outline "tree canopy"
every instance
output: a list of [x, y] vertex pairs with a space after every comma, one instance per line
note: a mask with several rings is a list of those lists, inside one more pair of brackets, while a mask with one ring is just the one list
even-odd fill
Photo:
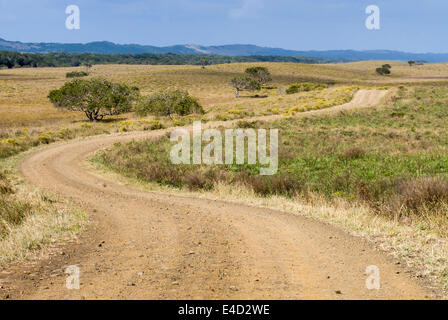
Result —
[[142, 54], [106, 54], [84, 53], [71, 53], [57, 52], [41, 54], [14, 52], [8, 51], [0, 51], [0, 68], [37, 67], [76, 67], [81, 66], [85, 63], [96, 65], [105, 64], [122, 64], [145, 65], [203, 65], [205, 60], [207, 65], [221, 64], [239, 62], [282, 62], [305, 63], [325, 63], [342, 61], [339, 59], [330, 59], [303, 57], [263, 56], [242, 56], [238, 57], [213, 55], [183, 54], [152, 54], [148, 53]]
[[239, 92], [242, 90], [247, 90], [252, 91], [261, 89], [261, 85], [259, 81], [251, 77], [245, 76], [240, 76], [232, 79], [231, 82], [234, 87], [236, 90], [235, 97], [239, 97]]
[[270, 73], [266, 67], [250, 67], [252, 68], [247, 68], [245, 72], [247, 74], [259, 82], [261, 86], [262, 86], [272, 81], [272, 78]]
[[72, 111], [79, 111], [84, 112], [90, 121], [100, 121], [106, 116], [118, 115], [132, 110], [133, 103], [139, 95], [137, 87], [130, 87], [124, 84], [113, 83], [103, 79], [99, 79], [84, 80], [76, 79], [66, 83], [59, 89], [52, 90], [48, 96], [49, 100], [53, 103], [55, 107]]
[[383, 64], [381, 68], [377, 68], [376, 71], [379, 75], [387, 75], [391, 74], [391, 70], [392, 66], [389, 64]]
[[136, 106], [136, 113], [140, 116], [147, 116], [148, 114], [152, 114], [162, 116], [170, 116], [174, 114], [182, 116], [195, 113], [199, 114], [203, 114], [204, 112], [203, 108], [195, 98], [189, 95], [188, 91], [176, 90], [166, 90], [140, 98]]

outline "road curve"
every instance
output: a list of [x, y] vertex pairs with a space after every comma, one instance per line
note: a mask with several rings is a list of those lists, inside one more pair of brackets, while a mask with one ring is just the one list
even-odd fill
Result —
[[[218, 201], [182, 197], [142, 191], [111, 181], [87, 169], [85, 162], [94, 152], [118, 142], [122, 142], [165, 134], [166, 130], [92, 137], [51, 146], [32, 155], [20, 164], [20, 171], [24, 178], [39, 187], [59, 194], [78, 203], [90, 213], [92, 222], [80, 238], [79, 243], [65, 245], [64, 253], [42, 262], [38, 274], [19, 278], [12, 298], [31, 299], [421, 299], [429, 296], [429, 292], [385, 255], [374, 250], [369, 243], [353, 237], [334, 227], [300, 216], [272, 210]], [[355, 97], [354, 102], [334, 109], [339, 110], [376, 104], [386, 92], [361, 90]], [[67, 290], [65, 286], [66, 276], [63, 271], [67, 265], [77, 265], [81, 272], [81, 290]], [[366, 266], [377, 265], [381, 273], [381, 290], [366, 289]]]

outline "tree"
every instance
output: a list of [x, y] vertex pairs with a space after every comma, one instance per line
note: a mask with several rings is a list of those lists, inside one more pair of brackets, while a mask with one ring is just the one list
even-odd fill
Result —
[[263, 86], [273, 80], [270, 73], [267, 68], [263, 67], [253, 67], [251, 68], [247, 68], [245, 72], [247, 74], [255, 79], [259, 82], [261, 86]]
[[66, 83], [59, 89], [52, 90], [48, 96], [49, 100], [53, 103], [56, 108], [66, 109], [70, 111], [79, 111], [84, 112], [90, 121], [94, 122], [102, 120], [106, 116], [118, 115], [132, 110], [133, 102], [138, 98], [138, 88], [110, 82], [104, 79], [99, 79], [83, 80], [77, 79]]
[[381, 68], [377, 68], [376, 71], [379, 75], [387, 75], [391, 74], [391, 70], [389, 70], [393, 67], [389, 64], [384, 64]]
[[242, 90], [247, 90], [252, 91], [259, 90], [261, 89], [261, 85], [259, 81], [254, 79], [250, 77], [240, 76], [241, 77], [236, 77], [231, 80], [231, 82], [233, 86], [236, 90], [235, 94], [235, 98], [239, 98], [239, 92]]
[[13, 60], [9, 57], [7, 57], [5, 62], [5, 66], [6, 65], [8, 69], [12, 69], [13, 68], [15, 64]]
[[16, 61], [17, 61], [17, 64], [21, 67], [22, 67], [26, 64], [25, 57], [21, 56], [19, 56]]
[[176, 90], [167, 90], [167, 91], [156, 93], [140, 98], [136, 106], [136, 113], [140, 116], [147, 116], [148, 114], [152, 114], [162, 116], [170, 116], [174, 114], [182, 116], [196, 113], [197, 114], [203, 114], [204, 112], [203, 108], [195, 98], [189, 95], [188, 91]]
[[416, 64], [416, 61], [411, 60], [409, 61], [408, 62], [409, 66], [411, 66], [411, 67]]

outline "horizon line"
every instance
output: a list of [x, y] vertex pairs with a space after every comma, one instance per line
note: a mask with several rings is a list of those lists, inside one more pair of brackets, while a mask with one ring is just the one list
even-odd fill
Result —
[[287, 51], [306, 52], [317, 52], [340, 51], [370, 52], [377, 52], [382, 51], [397, 52], [409, 54], [428, 54], [441, 55], [448, 54], [448, 52], [434, 52], [430, 51], [422, 52], [414, 52], [397, 49], [328, 49], [288, 49], [283, 47], [269, 46], [260, 45], [248, 43], [240, 43], [205, 45], [202, 44], [186, 43], [181, 44], [181, 43], [166, 45], [159, 46], [150, 44], [128, 43], [124, 43], [116, 42], [108, 40], [97, 40], [85, 42], [48, 42], [44, 41], [36, 42], [30, 41], [30, 42], [15, 40], [8, 40], [4, 38], [0, 37], [0, 41], [1, 40], [8, 42], [12, 42], [26, 44], [62, 44], [73, 45], [77, 44], [82, 45], [86, 45], [94, 43], [111, 43], [116, 45], [127, 46], [155, 47], [158, 48], [166, 48], [178, 46], [186, 46], [209, 47], [243, 46], [252, 46], [261, 48], [272, 49], [278, 49]]

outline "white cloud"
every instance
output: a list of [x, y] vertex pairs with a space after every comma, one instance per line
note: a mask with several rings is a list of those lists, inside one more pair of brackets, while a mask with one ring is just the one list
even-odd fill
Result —
[[243, 4], [240, 8], [236, 8], [229, 11], [229, 16], [234, 19], [249, 18], [253, 18], [258, 16], [258, 12], [263, 6], [263, 0], [243, 0]]

